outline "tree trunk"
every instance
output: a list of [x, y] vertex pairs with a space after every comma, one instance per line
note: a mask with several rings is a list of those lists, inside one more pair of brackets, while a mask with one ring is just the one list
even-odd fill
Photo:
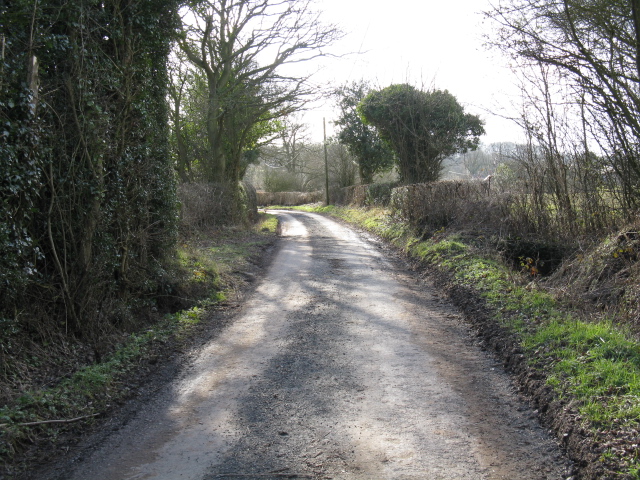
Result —
[[636, 44], [636, 67], [638, 75], [638, 80], [640, 83], [640, 0], [631, 0], [631, 4], [633, 21], [635, 34]]
[[176, 137], [177, 154], [178, 155], [176, 168], [180, 179], [183, 183], [189, 182], [190, 166], [190, 162], [188, 156], [187, 148], [183, 134], [180, 118], [180, 106], [182, 95], [182, 90], [180, 93], [173, 96], [175, 104], [173, 114], [174, 133]]
[[361, 181], [362, 184], [365, 185], [373, 183], [373, 173], [360, 162], [359, 166], [359, 170]]
[[208, 181], [216, 183], [226, 183], [227, 178], [225, 174], [226, 168], [226, 161], [221, 140], [221, 129], [219, 123], [219, 114], [220, 106], [217, 92], [215, 86], [209, 86], [209, 101], [207, 115], [207, 138], [209, 146], [209, 161], [205, 168], [205, 173]]
[[178, 126], [176, 129], [176, 136], [178, 159], [177, 169], [181, 181], [185, 183], [189, 181], [190, 173], [190, 164], [188, 156], [187, 147], [181, 130]]

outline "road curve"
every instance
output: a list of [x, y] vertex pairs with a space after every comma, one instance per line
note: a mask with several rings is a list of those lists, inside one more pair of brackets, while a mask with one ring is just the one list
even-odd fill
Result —
[[535, 413], [522, 403], [501, 367], [475, 343], [474, 337], [453, 307], [426, 281], [417, 279], [385, 256], [377, 245], [345, 226], [318, 215], [296, 212], [279, 212], [284, 239], [267, 274], [230, 325], [218, 337], [210, 341], [187, 371], [135, 418], [64, 475], [64, 479], [81, 480], [206, 480], [222, 478], [403, 479], [527, 479], [567, 479], [569, 465], [554, 442], [538, 424]]

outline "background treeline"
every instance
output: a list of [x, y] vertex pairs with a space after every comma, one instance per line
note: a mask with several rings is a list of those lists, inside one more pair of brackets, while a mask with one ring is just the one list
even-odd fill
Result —
[[573, 249], [636, 220], [640, 198], [640, 130], [638, 126], [640, 71], [640, 3], [636, 0], [565, 0], [561, 2], [510, 0], [486, 13], [496, 29], [488, 41], [510, 58], [521, 83], [521, 115], [514, 119], [524, 130], [524, 142], [506, 154], [506, 161], [500, 172], [502, 190], [510, 193], [509, 222], [520, 224], [525, 231], [538, 236], [549, 235]]
[[[281, 145], [272, 145], [261, 149], [256, 164], [250, 165], [245, 178], [259, 190], [269, 192], [309, 192], [324, 191], [326, 187], [327, 174], [331, 198], [337, 198], [341, 189], [361, 182], [358, 163], [345, 146], [334, 139], [328, 139], [326, 147], [326, 169], [325, 165], [325, 144], [313, 142], [299, 131], [296, 137], [290, 139], [287, 135], [291, 131], [283, 130], [283, 139]], [[391, 173], [388, 178], [396, 178]], [[385, 177], [379, 175], [378, 179]]]
[[[512, 119], [522, 127], [522, 136], [517, 144], [494, 145], [473, 151], [477, 143], [465, 151], [449, 157], [429, 156], [430, 144], [422, 148], [420, 132], [437, 135], [438, 129], [414, 122], [423, 115], [438, 119], [437, 108], [419, 99], [410, 88], [402, 88], [406, 99], [411, 94], [412, 101], [401, 100], [397, 86], [376, 91], [364, 82], [342, 89], [343, 97], [355, 99], [347, 106], [360, 115], [343, 116], [341, 138], [357, 153], [351, 137], [343, 134], [361, 123], [374, 126], [381, 138], [392, 147], [400, 177], [407, 184], [423, 182], [420, 175], [403, 175], [403, 165], [418, 165], [421, 154], [439, 168], [437, 177], [455, 179], [494, 177], [472, 195], [471, 188], [451, 189], [451, 185], [405, 188], [402, 204], [406, 214], [426, 233], [467, 219], [485, 228], [491, 227], [510, 242], [520, 238], [560, 245], [565, 252], [577, 252], [627, 224], [636, 222], [640, 195], [640, 130], [638, 122], [640, 105], [640, 3], [636, 0], [565, 0], [558, 2], [543, 0], [508, 0], [485, 13], [493, 29], [487, 36], [488, 42], [508, 58], [519, 81], [521, 94]], [[394, 114], [405, 129], [392, 130]], [[485, 206], [477, 209], [472, 205], [479, 194]], [[405, 149], [412, 152], [407, 159], [402, 158]], [[352, 197], [367, 198], [367, 195], [353, 193]], [[378, 107], [386, 113], [378, 118]]]
[[0, 361], [10, 357], [12, 347], [11, 334], [46, 338], [60, 332], [97, 343], [100, 336], [114, 326], [124, 327], [134, 319], [130, 311], [162, 289], [162, 258], [175, 242], [177, 223], [174, 171], [168, 149], [167, 107], [166, 100], [168, 80], [166, 62], [177, 27], [177, 0], [68, 1], [64, 2], [17, 0], [0, 5], [0, 192]]

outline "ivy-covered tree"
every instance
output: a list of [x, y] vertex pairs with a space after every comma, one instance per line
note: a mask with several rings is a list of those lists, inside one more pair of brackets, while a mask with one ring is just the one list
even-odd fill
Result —
[[368, 83], [363, 81], [344, 85], [335, 90], [334, 94], [337, 99], [340, 112], [336, 124], [339, 128], [338, 141], [347, 147], [348, 151], [357, 160], [361, 183], [366, 184], [373, 183], [376, 174], [388, 171], [393, 167], [394, 163], [393, 153], [387, 144], [380, 137], [376, 129], [372, 125], [364, 123], [357, 110], [358, 105], [365, 97], [371, 89]]
[[[200, 70], [181, 60], [181, 52], [177, 51], [177, 62], [171, 64], [171, 82], [169, 88], [169, 97], [171, 108], [171, 145], [175, 166], [180, 179], [183, 183], [200, 180], [211, 181], [211, 145], [208, 134], [208, 87], [206, 75]], [[225, 158], [235, 158], [233, 177], [241, 181], [248, 166], [257, 160], [260, 147], [269, 142], [277, 135], [281, 134], [281, 122], [271, 118], [271, 112], [267, 112], [259, 119], [248, 118], [248, 104], [258, 105], [261, 101], [246, 91], [238, 93], [233, 107], [221, 127], [223, 133], [216, 145]]]
[[122, 321], [114, 317], [115, 303], [127, 308], [130, 299], [154, 294], [161, 269], [160, 260], [173, 245], [176, 222], [174, 176], [167, 147], [166, 62], [177, 25], [177, 0], [30, 1], [17, 0], [0, 5], [0, 126], [0, 240], [4, 260], [0, 261], [0, 317], [13, 318], [16, 311], [36, 302], [50, 328], [56, 328], [60, 318], [67, 332], [90, 338], [108, 330], [111, 321]]
[[484, 132], [483, 123], [478, 116], [465, 113], [463, 108], [449, 92], [439, 90], [423, 91], [406, 84], [399, 84], [369, 93], [358, 106], [358, 110], [365, 122], [375, 127], [382, 138], [388, 142], [395, 152], [399, 175], [403, 183], [418, 183], [435, 181], [440, 177], [442, 160], [452, 154], [476, 149], [479, 144], [479, 138]]

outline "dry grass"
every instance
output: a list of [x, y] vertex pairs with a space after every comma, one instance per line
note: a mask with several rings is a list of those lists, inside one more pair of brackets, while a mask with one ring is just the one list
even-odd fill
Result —
[[574, 308], [582, 310], [589, 316], [606, 316], [613, 319], [619, 324], [625, 324], [637, 333], [640, 333], [640, 223], [634, 223], [611, 235], [587, 249], [576, 253], [564, 262], [562, 266], [550, 277], [546, 284]]

